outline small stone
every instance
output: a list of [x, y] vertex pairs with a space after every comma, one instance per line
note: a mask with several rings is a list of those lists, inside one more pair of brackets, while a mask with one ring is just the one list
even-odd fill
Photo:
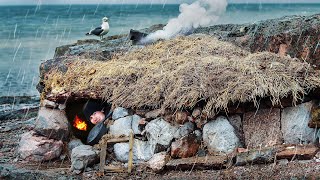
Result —
[[66, 108], [66, 104], [59, 104], [58, 107], [59, 110], [65, 110]]
[[155, 109], [157, 110], [153, 110], [146, 113], [145, 116], [147, 119], [155, 119], [161, 116], [162, 114], [162, 110], [160, 109]]
[[113, 112], [112, 117], [113, 120], [117, 120], [117, 119], [125, 117], [129, 115], [129, 113], [127, 109], [120, 107], [116, 107], [118, 108], [115, 108]]
[[205, 157], [207, 155], [207, 151], [203, 149], [199, 149], [197, 153], [197, 156], [200, 157]]
[[153, 171], [158, 172], [159, 172], [164, 169], [164, 167], [169, 160], [169, 156], [165, 153], [167, 152], [159, 152], [161, 153], [154, 154], [152, 158], [147, 162], [148, 167], [152, 169]]
[[202, 110], [199, 106], [198, 108], [195, 108], [192, 113], [192, 117], [194, 118], [198, 118], [202, 116], [201, 115]]
[[188, 121], [188, 117], [189, 113], [185, 111], [178, 111], [177, 113], [176, 111], [175, 118], [175, 122], [179, 124], [183, 124], [187, 122]]
[[79, 170], [75, 170], [71, 173], [74, 175], [78, 175], [81, 174], [81, 171]]
[[288, 165], [289, 161], [290, 160], [284, 159], [280, 159], [282, 160], [278, 160], [278, 164], [281, 166], [285, 166]]
[[197, 128], [202, 129], [204, 125], [208, 122], [206, 118], [199, 118], [195, 119], [195, 121]]
[[194, 133], [196, 136], [198, 141], [201, 141], [202, 139], [202, 132], [199, 130], [195, 130]]
[[185, 158], [195, 156], [200, 146], [200, 142], [196, 140], [196, 135], [192, 134], [189, 135], [184, 137], [176, 141], [171, 144], [171, 157], [176, 158]]
[[58, 107], [58, 104], [52, 101], [46, 100], [46, 99], [41, 102], [41, 106], [44, 107], [54, 109]]

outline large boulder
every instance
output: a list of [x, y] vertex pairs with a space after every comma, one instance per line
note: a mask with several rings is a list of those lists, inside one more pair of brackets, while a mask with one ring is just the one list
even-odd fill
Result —
[[207, 146], [210, 153], [218, 154], [222, 153], [223, 154], [227, 154], [233, 152], [240, 144], [239, 138], [237, 136], [234, 128], [229, 122], [227, 118], [223, 116], [220, 116], [204, 125], [203, 132], [203, 140], [206, 146]]
[[38, 162], [51, 160], [59, 157], [61, 154], [63, 147], [63, 142], [52, 139], [48, 139], [47, 137], [40, 136], [35, 133], [37, 132], [31, 131], [25, 133], [21, 135], [21, 139], [19, 143], [18, 149], [18, 153], [21, 158], [26, 160], [29, 161]]
[[67, 140], [69, 136], [69, 133], [68, 120], [66, 116], [64, 111], [62, 111], [55, 109], [51, 109], [43, 107], [41, 107], [36, 121], [35, 124], [34, 130], [38, 133], [49, 138], [50, 138], [58, 140]]
[[71, 169], [80, 171], [87, 167], [92, 165], [98, 161], [98, 152], [94, 150], [92, 146], [86, 145], [81, 145], [72, 149], [71, 158]]
[[158, 118], [148, 123], [145, 128], [148, 140], [149, 140], [150, 144], [154, 145], [155, 146], [158, 144], [164, 146], [168, 146], [170, 145], [173, 138], [174, 138], [174, 134], [175, 134], [178, 128], [170, 125], [171, 124], [167, 122], [161, 118]]
[[278, 144], [282, 144], [282, 135], [280, 127], [281, 127], [280, 121], [280, 109], [276, 108], [274, 109], [259, 109], [258, 111], [254, 112], [248, 112], [244, 114], [243, 123], [243, 129], [245, 140], [245, 141], [247, 148], [263, 147], [272, 146]]
[[313, 142], [315, 142], [316, 138], [315, 139], [317, 129], [313, 129], [308, 127], [308, 123], [311, 117], [311, 111], [313, 104], [313, 102], [307, 102], [294, 107], [290, 107], [283, 109], [281, 117], [281, 124], [284, 141], [285, 143], [292, 144], [307, 144]]
[[[154, 147], [150, 145], [147, 141], [143, 141], [135, 139], [134, 141], [133, 148], [133, 162], [137, 163], [143, 161], [147, 161], [151, 159], [154, 154]], [[118, 143], [114, 145], [114, 152], [117, 159], [118, 160], [122, 162], [128, 162], [129, 150], [129, 143]]]

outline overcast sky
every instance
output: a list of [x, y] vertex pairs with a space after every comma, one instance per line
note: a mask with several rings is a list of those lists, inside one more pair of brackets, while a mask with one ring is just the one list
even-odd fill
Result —
[[[166, 4], [172, 3], [179, 4], [185, 2], [189, 3], [193, 1], [194, 0], [89, 0], [91, 1], [85, 0], [0, 0], [0, 5], [9, 5], [30, 4], [36, 4], [40, 2], [42, 3], [40, 4], [98, 4], [109, 3], [113, 4], [118, 3], [128, 3], [132, 4], [141, 3], [148, 3], [146, 4], [154, 3], [152, 4], [161, 3], [159, 4], [168, 3]], [[234, 3], [257, 3], [261, 2], [266, 3], [307, 3], [305, 2], [312, 3], [320, 3], [320, 0], [228, 0], [229, 2]]]

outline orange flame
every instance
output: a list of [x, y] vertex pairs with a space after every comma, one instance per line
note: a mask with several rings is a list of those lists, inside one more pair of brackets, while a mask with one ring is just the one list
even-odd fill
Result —
[[77, 115], [76, 115], [73, 125], [75, 127], [80, 130], [85, 131], [87, 131], [87, 125], [85, 121], [80, 119]]

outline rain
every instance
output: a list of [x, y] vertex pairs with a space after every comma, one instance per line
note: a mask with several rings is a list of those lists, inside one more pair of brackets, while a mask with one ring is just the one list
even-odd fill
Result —
[[[29, 0], [2, 0], [0, 4], [0, 18], [1, 22], [0, 47], [0, 97], [10, 99], [0, 106], [0, 115], [10, 112], [23, 112], [23, 116], [19, 118], [25, 121], [16, 123], [32, 129], [28, 123], [36, 122], [36, 117], [30, 118], [39, 108], [40, 95], [38, 91], [41, 87], [38, 83], [42, 75], [39, 71], [40, 64], [55, 58], [56, 48], [76, 43], [82, 40], [94, 39], [98, 41], [100, 37], [92, 36], [86, 36], [87, 32], [101, 25], [101, 19], [105, 16], [109, 18], [110, 30], [106, 37], [129, 34], [130, 29], [139, 30], [151, 27], [153, 25], [163, 24], [165, 28], [157, 32], [164, 32], [168, 26], [174, 32], [152, 39], [152, 42], [172, 39], [180, 35], [188, 35], [198, 28], [217, 25], [238, 24], [243, 24], [254, 27], [251, 35], [256, 36], [264, 27], [259, 25], [260, 21], [294, 15], [303, 16], [309, 16], [320, 12], [320, 5], [308, 4], [297, 4], [305, 1], [295, 0], [270, 1], [262, 0], [224, 0], [225, 3], [217, 4], [223, 0], [127, 0], [116, 1], [118, 0], [95, 0], [88, 3], [82, 0], [67, 0], [53, 1], [39, 0], [35, 1]], [[305, 32], [295, 29], [297, 36], [293, 38], [296, 48], [307, 47], [312, 43], [313, 49], [307, 52], [303, 60], [319, 55], [320, 39], [315, 41], [311, 35], [305, 37]], [[35, 164], [37, 170], [50, 167], [54, 160], [47, 161]], [[65, 168], [65, 162], [70, 159], [69, 154], [65, 154], [59, 162], [58, 168]], [[262, 43], [265, 50], [273, 39], [271, 34], [263, 39]], [[190, 8], [185, 18], [181, 18], [185, 7], [189, 7], [193, 4], [197, 5], [197, 9]], [[32, 103], [21, 103], [18, 99], [22, 97], [31, 99]], [[258, 97], [257, 108], [253, 115], [259, 114], [258, 109], [263, 105]], [[174, 53], [169, 49], [165, 57], [168, 62]], [[258, 142], [254, 142], [259, 145], [259, 151], [264, 147]], [[127, 44], [124, 43], [118, 46], [124, 49]], [[0, 133], [5, 126], [0, 124]], [[204, 12], [203, 16], [198, 17], [199, 12]], [[299, 53], [292, 53], [293, 57], [297, 57]], [[103, 43], [108, 44], [108, 40], [104, 38]], [[161, 75], [164, 66], [161, 61]], [[318, 3], [318, 1], [310, 0], [310, 3]], [[206, 18], [210, 19], [204, 22], [200, 21]], [[277, 130], [271, 129], [272, 134]], [[129, 50], [123, 54], [129, 54]], [[69, 53], [63, 56], [71, 56]], [[187, 175], [191, 175], [192, 170]], [[242, 38], [239, 42], [246, 39]], [[32, 101], [35, 97], [36, 102]]]

